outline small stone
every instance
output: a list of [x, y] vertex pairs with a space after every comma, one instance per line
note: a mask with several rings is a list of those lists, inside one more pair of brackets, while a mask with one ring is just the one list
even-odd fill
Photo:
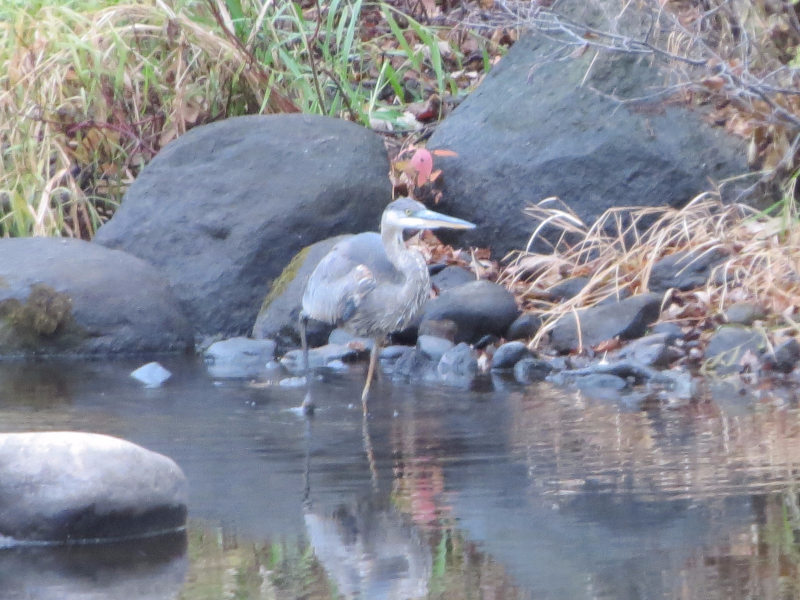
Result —
[[520, 359], [514, 366], [514, 374], [517, 381], [524, 384], [528, 384], [543, 381], [550, 374], [553, 369], [551, 365], [546, 361], [530, 357]]
[[524, 313], [517, 318], [510, 326], [506, 335], [507, 339], [512, 340], [529, 339], [534, 337], [538, 332], [542, 324], [541, 316], [535, 313]]
[[336, 344], [344, 346], [348, 346], [360, 352], [370, 352], [374, 344], [374, 340], [370, 338], [357, 337], [342, 329], [338, 328], [332, 331], [328, 339], [328, 344]]
[[759, 358], [763, 353], [767, 345], [767, 341], [763, 333], [750, 328], [736, 325], [727, 325], [719, 328], [710, 339], [705, 352], [706, 367], [722, 374], [727, 373], [740, 372], [744, 367], [744, 360], [747, 353], [752, 354], [754, 358]]
[[800, 361], [800, 342], [795, 338], [791, 338], [778, 346], [775, 350], [774, 355], [769, 362], [774, 370], [784, 373], [791, 373]]
[[597, 373], [576, 378], [575, 383], [576, 387], [583, 391], [590, 391], [598, 389], [617, 391], [625, 389], [628, 385], [624, 379], [615, 375]]
[[725, 311], [724, 315], [727, 322], [733, 324], [738, 324], [748, 326], [752, 325], [757, 320], [762, 320], [766, 318], [766, 314], [762, 307], [757, 304], [749, 302], [737, 302], [732, 305]]
[[477, 356], [470, 346], [462, 342], [449, 350], [444, 354], [439, 362], [437, 369], [440, 375], [444, 377], [452, 375], [459, 377], [472, 376], [477, 373], [478, 367]]
[[492, 370], [510, 369], [514, 368], [514, 365], [522, 359], [530, 356], [530, 352], [524, 343], [517, 341], [512, 341], [500, 346], [494, 354], [492, 361]]
[[139, 381], [149, 388], [154, 388], [160, 386], [171, 377], [171, 372], [166, 369], [157, 362], [151, 362], [137, 369], [130, 374], [133, 378]]
[[588, 283], [590, 279], [586, 277], [572, 277], [562, 281], [547, 290], [547, 292], [551, 300], [556, 301], [570, 299], [578, 295]]
[[432, 360], [439, 361], [446, 352], [455, 346], [452, 341], [428, 335], [422, 335], [418, 337], [417, 346], [419, 351]]
[[678, 324], [671, 322], [660, 322], [652, 326], [651, 331], [655, 334], [667, 334], [668, 344], [678, 339], [682, 339], [684, 335], [682, 328]]
[[273, 340], [255, 340], [242, 337], [238, 337], [212, 343], [203, 355], [208, 366], [208, 370], [212, 377], [223, 378], [245, 378], [255, 376], [267, 368], [268, 364], [273, 361], [276, 344]]

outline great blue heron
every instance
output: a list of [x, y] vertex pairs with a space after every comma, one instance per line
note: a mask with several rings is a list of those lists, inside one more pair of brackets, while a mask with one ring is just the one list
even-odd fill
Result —
[[338, 243], [320, 262], [310, 277], [303, 298], [300, 319], [301, 336], [306, 370], [308, 366], [306, 327], [309, 318], [338, 326], [355, 335], [374, 339], [362, 400], [366, 400], [374, 373], [379, 349], [388, 334], [408, 327], [429, 295], [430, 281], [424, 257], [418, 251], [406, 248], [402, 234], [404, 229], [473, 229], [475, 224], [428, 210], [423, 204], [409, 198], [401, 198], [387, 205], [382, 216], [380, 234], [372, 232], [359, 234]]

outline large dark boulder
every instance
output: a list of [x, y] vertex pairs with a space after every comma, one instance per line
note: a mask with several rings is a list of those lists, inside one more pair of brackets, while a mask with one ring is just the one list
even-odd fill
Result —
[[[427, 147], [453, 150], [458, 156], [437, 158], [436, 166], [442, 168], [443, 197], [436, 210], [474, 221], [479, 226], [458, 238], [464, 245], [491, 246], [496, 256], [525, 247], [537, 223], [523, 215], [524, 207], [552, 196], [560, 198], [588, 225], [608, 208], [618, 206], [681, 206], [716, 181], [748, 171], [744, 142], [708, 125], [700, 111], [664, 102], [665, 97], [654, 94], [663, 84], [663, 75], [643, 57], [623, 52], [601, 52], [595, 60], [595, 51], [577, 52], [537, 33], [524, 36], [486, 77], [481, 86], [438, 127]], [[585, 15], [590, 3], [572, 0], [555, 4], [557, 11], [568, 11], [577, 21], [586, 18], [601, 28], [608, 26]], [[622, 104], [611, 97], [625, 98], [653, 97], [654, 101]], [[549, 253], [551, 248], [541, 241], [532, 245], [532, 251]]]
[[0, 355], [98, 354], [184, 351], [192, 348], [194, 341], [192, 329], [167, 281], [154, 267], [131, 255], [79, 240], [63, 238], [0, 238]]
[[75, 432], [0, 433], [0, 535], [16, 540], [64, 543], [110, 540], [170, 533], [185, 527], [188, 496], [187, 480], [181, 470], [171, 459], [121, 439], [99, 434]]
[[98, 231], [95, 241], [109, 247], [123, 249], [159, 267], [165, 273], [180, 299], [192, 324], [202, 334], [240, 335], [249, 333], [267, 291], [294, 255], [309, 244], [334, 235], [377, 229], [382, 211], [391, 198], [387, 154], [379, 136], [353, 123], [319, 116], [293, 114], [234, 118], [193, 129], [163, 149], [132, 184], [115, 216]]

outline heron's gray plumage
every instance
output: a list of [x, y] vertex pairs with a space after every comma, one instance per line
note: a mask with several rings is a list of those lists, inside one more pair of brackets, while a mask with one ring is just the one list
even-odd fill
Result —
[[[302, 301], [301, 325], [307, 317], [341, 327], [357, 336], [374, 338], [376, 350], [387, 334], [409, 326], [429, 295], [430, 281], [425, 260], [418, 251], [406, 248], [402, 234], [404, 229], [445, 227], [463, 229], [475, 227], [471, 223], [429, 211], [420, 203], [408, 198], [401, 198], [388, 205], [382, 216], [380, 233], [363, 233], [339, 242], [319, 263], [309, 279]], [[373, 351], [365, 396], [369, 387], [369, 380], [377, 354]]]

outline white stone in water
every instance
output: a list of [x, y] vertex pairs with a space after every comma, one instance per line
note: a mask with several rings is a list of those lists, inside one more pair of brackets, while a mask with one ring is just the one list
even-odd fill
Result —
[[171, 377], [171, 372], [166, 369], [157, 362], [151, 362], [137, 369], [131, 373], [131, 377], [141, 382], [147, 387], [158, 387]]
[[0, 433], [0, 507], [0, 535], [16, 541], [62, 543], [144, 536], [173, 531], [185, 526], [188, 493], [186, 477], [171, 459], [121, 439], [99, 434], [76, 432]]
[[279, 386], [284, 387], [300, 387], [307, 384], [306, 377], [289, 377], [289, 378], [280, 379]]

